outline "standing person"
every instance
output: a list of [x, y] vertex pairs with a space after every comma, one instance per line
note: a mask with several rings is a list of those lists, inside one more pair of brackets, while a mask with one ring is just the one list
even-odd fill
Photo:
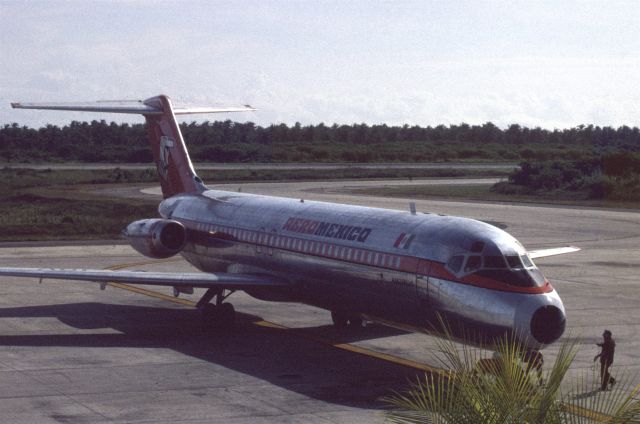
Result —
[[610, 383], [612, 387], [615, 383], [615, 379], [609, 374], [609, 368], [613, 362], [615, 350], [615, 341], [613, 340], [611, 331], [605, 329], [603, 336], [604, 341], [601, 343], [597, 343], [597, 346], [601, 347], [601, 352], [593, 358], [595, 362], [600, 357], [601, 371], [600, 373], [601, 377], [601, 390], [605, 391]]

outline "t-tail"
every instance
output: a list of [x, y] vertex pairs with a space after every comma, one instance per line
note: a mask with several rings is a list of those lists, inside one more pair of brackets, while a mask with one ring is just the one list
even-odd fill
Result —
[[185, 114], [238, 112], [255, 110], [250, 106], [221, 108], [211, 107], [174, 107], [168, 96], [160, 95], [143, 101], [106, 101], [86, 103], [12, 103], [12, 108], [61, 110], [137, 114], [143, 115], [147, 123], [149, 139], [157, 169], [163, 195], [166, 198], [182, 193], [201, 193], [207, 188], [195, 172], [175, 116]]

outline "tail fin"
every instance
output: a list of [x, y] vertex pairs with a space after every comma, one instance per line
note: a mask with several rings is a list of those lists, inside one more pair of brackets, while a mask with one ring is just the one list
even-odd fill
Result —
[[165, 198], [181, 193], [202, 193], [206, 188], [202, 181], [195, 173], [186, 147], [175, 116], [181, 114], [234, 112], [256, 110], [249, 106], [226, 108], [188, 107], [184, 108], [174, 108], [169, 98], [165, 95], [160, 95], [143, 101], [131, 101], [80, 103], [12, 103], [12, 108], [103, 112], [118, 113], [142, 114], [147, 122], [149, 138], [159, 177], [163, 194]]
[[150, 142], [164, 198], [170, 197], [180, 193], [202, 193], [206, 188], [201, 180], [195, 173], [181, 133], [175, 117], [171, 103], [167, 96], [161, 95], [146, 100], [142, 103], [157, 110], [161, 110], [162, 114], [145, 114]]

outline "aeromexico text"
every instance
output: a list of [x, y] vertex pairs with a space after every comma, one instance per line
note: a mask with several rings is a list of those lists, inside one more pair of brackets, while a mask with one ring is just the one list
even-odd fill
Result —
[[300, 233], [332, 238], [352, 241], [365, 242], [373, 229], [363, 227], [338, 224], [290, 217], [283, 226], [284, 230]]

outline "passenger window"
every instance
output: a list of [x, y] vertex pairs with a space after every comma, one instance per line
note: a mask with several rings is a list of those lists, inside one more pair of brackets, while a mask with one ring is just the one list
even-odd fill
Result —
[[479, 269], [481, 266], [481, 257], [479, 256], [469, 256], [467, 259], [464, 270], [466, 272], [472, 272]]
[[483, 261], [484, 259], [484, 265], [483, 263], [484, 268], [495, 269], [503, 269], [507, 268], [506, 263], [503, 257], [501, 256], [484, 256]]
[[509, 265], [511, 268], [518, 269], [523, 268], [523, 266], [520, 260], [519, 256], [506, 256], [507, 261]]
[[526, 268], [534, 267], [534, 265], [527, 255], [521, 255], [520, 257], [523, 263]]
[[462, 266], [464, 260], [464, 256], [453, 256], [449, 261], [447, 265], [450, 271], [454, 273], [458, 273], [460, 270]]

